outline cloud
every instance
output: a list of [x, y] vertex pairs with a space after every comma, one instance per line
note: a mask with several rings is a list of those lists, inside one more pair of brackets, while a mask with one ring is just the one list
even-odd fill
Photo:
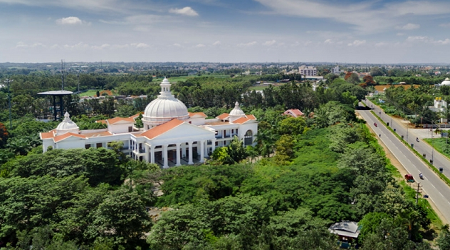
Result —
[[255, 41], [247, 43], [241, 43], [236, 46], [240, 47], [247, 47], [256, 45], [258, 43]]
[[348, 46], [358, 46], [362, 45], [366, 43], [366, 40], [355, 40], [351, 43], [348, 43]]
[[376, 47], [380, 47], [389, 45], [389, 43], [383, 42], [379, 42], [375, 44]]
[[432, 38], [425, 36], [410, 36], [405, 40], [408, 42], [417, 42], [433, 44], [442, 45], [446, 45], [450, 44], [450, 39], [448, 38], [447, 38], [443, 40], [436, 40]]
[[334, 43], [332, 39], [326, 39], [324, 42], [324, 44], [333, 44]]
[[215, 46], [219, 45], [222, 43], [219, 41], [214, 42], [212, 45]]
[[194, 47], [199, 48], [205, 47], [205, 45], [203, 44], [198, 44]]
[[[402, 27], [401, 24], [405, 19], [405, 15], [413, 15], [428, 16], [433, 17], [438, 14], [450, 14], [450, 1], [403, 1], [399, 3], [396, 1], [383, 1], [386, 3], [380, 3], [381, 1], [352, 1], [352, 4], [342, 4], [337, 1], [303, 0], [254, 0], [270, 9], [269, 14], [278, 14], [308, 18], [326, 19], [335, 21], [341, 23], [349, 24], [351, 28], [357, 31], [365, 33], [375, 33], [391, 29], [397, 26]], [[416, 28], [414, 24], [408, 25], [404, 28]]]
[[148, 48], [151, 46], [145, 43], [134, 43], [120, 44], [116, 44], [112, 45], [107, 43], [99, 45], [93, 45], [81, 42], [74, 44], [67, 44], [63, 45], [55, 44], [48, 46], [44, 44], [40, 43], [27, 44], [23, 42], [18, 42], [15, 47], [16, 48], [22, 48], [20, 49], [29, 48], [34, 48], [39, 47], [43, 48], [58, 49], [81, 50], [103, 50], [108, 49], [112, 50], [117, 49], [127, 49], [125, 48], [142, 49]]
[[275, 44], [276, 42], [276, 40], [270, 40], [272, 41], [267, 41], [262, 44], [262, 45], [267, 46], [271, 46]]
[[57, 24], [62, 25], [80, 25], [85, 24], [89, 25], [91, 24], [84, 21], [83, 21], [77, 17], [76, 17], [70, 16], [72, 17], [69, 17], [58, 19], [56, 21]]
[[193, 16], [198, 16], [198, 13], [190, 7], [185, 7], [181, 9], [174, 8], [169, 10], [169, 13], [180, 14], [180, 15]]
[[173, 46], [178, 47], [182, 47], [180, 44], [176, 43], [174, 43]]
[[420, 25], [418, 24], [409, 23], [403, 26], [396, 26], [396, 29], [405, 30], [412, 30], [420, 28]]
[[450, 23], [443, 23], [439, 25], [440, 27], [449, 28], [450, 28]]

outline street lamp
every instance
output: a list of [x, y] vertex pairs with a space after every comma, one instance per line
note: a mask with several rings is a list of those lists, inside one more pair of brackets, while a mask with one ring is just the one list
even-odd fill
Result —
[[9, 109], [9, 118], [10, 124], [9, 128], [10, 130], [12, 129], [12, 125], [11, 110], [11, 100], [10, 85], [12, 81], [13, 83], [13, 80], [9, 79], [7, 79], [4, 81], [8, 87], [8, 93]]

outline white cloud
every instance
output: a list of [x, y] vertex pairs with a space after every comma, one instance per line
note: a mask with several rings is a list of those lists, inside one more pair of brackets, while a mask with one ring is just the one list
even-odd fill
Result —
[[203, 44], [198, 44], [194, 47], [199, 48], [205, 47], [205, 45]]
[[86, 22], [85, 22], [78, 18], [79, 17], [74, 17], [73, 16], [69, 17], [58, 19], [56, 21], [57, 24], [64, 25], [76, 25], [87, 24], [91, 24]]
[[333, 44], [334, 43], [332, 39], [326, 39], [324, 42], [324, 44]]
[[182, 47], [180, 44], [176, 43], [174, 43], [173, 46], [178, 47]]
[[194, 16], [198, 16], [198, 13], [190, 7], [185, 7], [181, 9], [174, 8], [169, 10], [169, 13], [179, 14], [181, 15]]
[[136, 48], [146, 48], [151, 47], [147, 44], [143, 43], [133, 43], [130, 45]]
[[389, 43], [383, 42], [379, 42], [375, 44], [376, 47], [380, 47], [389, 45]]
[[219, 41], [214, 42], [212, 45], [215, 46], [219, 45], [222, 43]]
[[351, 43], [348, 43], [348, 46], [358, 46], [362, 45], [366, 43], [366, 40], [355, 40]]
[[439, 25], [440, 27], [449, 28], [450, 28], [450, 23], [443, 23]]
[[408, 36], [406, 40], [406, 41], [413, 42], [419, 41], [422, 42], [427, 42], [431, 40], [426, 36]]
[[247, 47], [256, 45], [258, 43], [255, 41], [247, 43], [241, 43], [236, 46], [240, 47]]
[[396, 29], [405, 30], [412, 30], [420, 28], [420, 25], [418, 24], [409, 23], [403, 26], [396, 26]]
[[262, 45], [267, 46], [271, 46], [275, 44], [276, 42], [276, 40], [270, 40], [272, 41], [267, 41], [262, 44]]

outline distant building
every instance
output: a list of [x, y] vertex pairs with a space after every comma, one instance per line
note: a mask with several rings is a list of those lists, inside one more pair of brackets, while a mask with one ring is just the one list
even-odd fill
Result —
[[341, 73], [339, 66], [337, 64], [337, 66], [331, 69], [331, 73], [338, 75]]
[[317, 75], [317, 71], [316, 67], [312, 66], [309, 66], [303, 65], [299, 67], [299, 72], [301, 75], [308, 76], [315, 76]]
[[[446, 109], [448, 104], [445, 100], [442, 100], [442, 97], [436, 97], [434, 101], [434, 104], [435, 105], [427, 107], [432, 111], [435, 112], [445, 112]], [[441, 122], [443, 123], [447, 122], [447, 119], [443, 118], [441, 118]]]
[[304, 115], [305, 114], [298, 109], [288, 109], [290, 110], [287, 110], [282, 114], [286, 115], [296, 118]]

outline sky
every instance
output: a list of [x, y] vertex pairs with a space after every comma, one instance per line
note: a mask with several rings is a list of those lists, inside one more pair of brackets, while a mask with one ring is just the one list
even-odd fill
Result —
[[343, 63], [450, 63], [450, 0], [423, 1], [385, 0], [127, 0], [0, 0], [0, 62], [57, 62], [63, 59], [67, 62], [96, 62], [103, 61], [126, 62], [318, 62]]

